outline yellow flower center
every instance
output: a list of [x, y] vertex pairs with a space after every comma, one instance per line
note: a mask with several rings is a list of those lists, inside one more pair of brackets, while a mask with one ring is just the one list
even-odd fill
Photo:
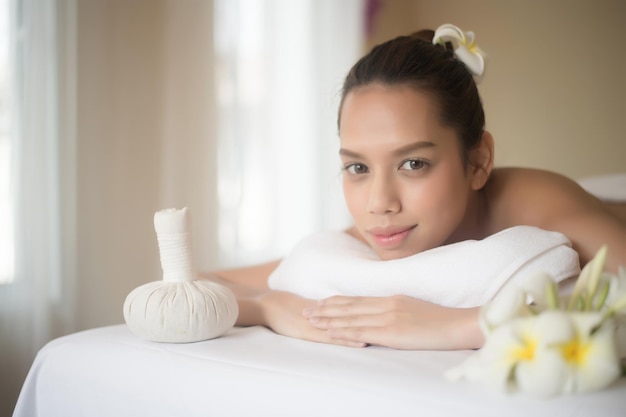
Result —
[[578, 338], [574, 338], [574, 339], [567, 343], [562, 346], [562, 353], [564, 358], [568, 363], [576, 365], [580, 365], [584, 363], [588, 354], [590, 350], [590, 343], [582, 343]]
[[464, 43], [464, 44], [468, 50], [472, 53], [476, 53], [477, 51], [476, 45], [477, 46], [474, 42], [471, 43]]
[[511, 358], [514, 363], [521, 361], [529, 361], [533, 360], [535, 355], [537, 344], [536, 339], [527, 336], [522, 338], [522, 344], [514, 347], [511, 353]]

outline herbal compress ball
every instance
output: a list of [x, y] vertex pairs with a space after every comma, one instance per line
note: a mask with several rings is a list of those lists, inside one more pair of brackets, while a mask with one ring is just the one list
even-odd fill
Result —
[[233, 327], [238, 315], [238, 306], [235, 296], [229, 288], [214, 282], [198, 279], [192, 258], [189, 214], [187, 208], [179, 209], [168, 209], [156, 212], [153, 218], [159, 246], [163, 276], [162, 281], [153, 281], [136, 288], [128, 294], [123, 307], [125, 320], [131, 331], [141, 338], [157, 342], [182, 343], [206, 340], [221, 336]]

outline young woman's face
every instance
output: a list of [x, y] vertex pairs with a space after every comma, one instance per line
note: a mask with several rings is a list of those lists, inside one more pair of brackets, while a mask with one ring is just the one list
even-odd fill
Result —
[[345, 98], [340, 118], [340, 153], [343, 169], [343, 188], [347, 205], [357, 229], [382, 260], [401, 258], [454, 241], [455, 235], [466, 221], [471, 191], [470, 179], [464, 169], [459, 142], [456, 131], [441, 124], [437, 107], [428, 95], [407, 87], [374, 84], [352, 90]]

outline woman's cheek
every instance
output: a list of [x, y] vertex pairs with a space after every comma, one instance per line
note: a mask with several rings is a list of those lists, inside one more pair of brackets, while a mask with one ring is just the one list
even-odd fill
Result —
[[367, 227], [367, 222], [369, 198], [367, 184], [363, 181], [344, 181], [344, 194], [348, 210], [352, 218], [354, 224], [359, 230], [363, 231], [363, 229]]

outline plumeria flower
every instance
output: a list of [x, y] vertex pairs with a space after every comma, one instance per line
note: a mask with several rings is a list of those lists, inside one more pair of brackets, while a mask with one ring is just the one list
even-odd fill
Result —
[[626, 358], [626, 271], [625, 267], [620, 267], [617, 275], [603, 273], [608, 250], [606, 246], [601, 248], [592, 261], [586, 265], [578, 279], [569, 303], [569, 309], [576, 308], [589, 311], [603, 311], [605, 318], [613, 318], [615, 328], [614, 332], [619, 358]]
[[512, 283], [504, 286], [496, 296], [480, 310], [480, 324], [485, 334], [504, 323], [514, 318], [525, 317], [533, 315], [538, 311], [546, 310], [548, 304], [552, 304], [556, 301], [548, 301], [546, 295], [547, 291], [553, 292], [555, 285], [551, 275], [540, 273], [533, 276], [521, 284]]
[[610, 322], [603, 322], [602, 313], [575, 313], [571, 314], [558, 310], [548, 310], [538, 315], [514, 319], [494, 330], [489, 336], [483, 348], [460, 365], [445, 374], [448, 378], [454, 380], [465, 379], [471, 382], [480, 382], [498, 390], [511, 391], [516, 389], [537, 396], [547, 397], [565, 393], [585, 392], [604, 388], [613, 382], [620, 374], [619, 357], [615, 348], [613, 327]]
[[553, 395], [560, 392], [567, 378], [564, 362], [558, 351], [552, 348], [553, 345], [566, 342], [571, 334], [563, 329], [568, 329], [566, 317], [548, 312], [544, 315], [515, 318], [493, 330], [482, 349], [457, 368], [448, 373], [447, 377], [453, 379], [465, 379], [472, 382], [480, 382], [498, 390], [510, 391], [520, 388], [529, 392], [542, 395]]
[[453, 45], [455, 55], [469, 70], [474, 76], [477, 82], [479, 82], [484, 72], [485, 66], [485, 54], [475, 42], [475, 34], [470, 31], [463, 31], [455, 25], [449, 24], [444, 24], [437, 28], [433, 37], [433, 44], [449, 42]]
[[553, 347], [560, 352], [567, 367], [568, 374], [566, 382], [563, 387], [563, 393], [572, 393], [594, 391], [606, 387], [619, 377], [621, 372], [619, 356], [615, 341], [614, 324], [612, 320], [606, 320], [603, 314], [599, 312], [584, 313], [576, 312], [565, 315], [569, 318], [571, 337], [564, 343], [557, 344]]
[[594, 307], [595, 298], [606, 262], [607, 254], [608, 250], [607, 246], [603, 246], [594, 257], [582, 270], [577, 280], [571, 296], [568, 308], [570, 310], [576, 308], [588, 310]]
[[559, 297], [557, 285], [550, 275], [540, 274], [530, 278], [522, 284], [511, 284], [504, 286], [494, 299], [481, 309], [480, 322], [487, 339], [483, 348], [471, 356], [459, 366], [446, 373], [448, 379], [481, 382], [501, 390], [510, 391], [517, 390], [539, 396], [550, 396], [567, 393], [586, 392], [605, 388], [618, 378], [621, 372], [620, 358], [626, 357], [626, 270], [621, 267], [617, 275], [604, 273], [607, 250], [604, 246], [583, 269], [575, 284], [572, 294], [564, 299]]
[[[565, 382], [567, 378], [562, 361], [556, 351], [550, 348], [551, 344], [563, 342], [568, 337], [560, 332], [554, 333], [548, 330], [553, 327], [562, 330], [561, 326], [554, 325], [563, 318], [547, 316], [531, 316], [515, 319], [495, 329], [490, 335], [482, 349], [478, 353], [479, 361], [473, 364], [469, 363], [470, 368], [466, 370], [465, 377], [471, 381], [481, 382], [493, 388], [506, 391], [513, 391], [519, 388], [526, 388], [543, 395], [552, 395], [558, 393]], [[533, 386], [533, 379], [537, 380], [538, 384]], [[517, 386], [520, 379], [524, 386]]]
[[607, 316], [614, 316], [614, 318], [616, 327], [615, 334], [619, 355], [622, 358], [626, 358], [626, 268], [620, 267], [616, 276], [609, 276], [610, 283], [610, 287], [606, 302], [608, 306]]
[[615, 340], [619, 357], [622, 358], [626, 358], [626, 315], [620, 315], [615, 318]]
[[604, 275], [604, 277], [609, 283], [609, 289], [606, 301], [609, 311], [616, 314], [626, 314], [626, 268], [620, 267], [617, 275]]
[[616, 349], [612, 322], [604, 320], [601, 313], [568, 313], [558, 310], [548, 310], [536, 317], [534, 326], [521, 330], [523, 345], [510, 347], [504, 351], [513, 352], [512, 357], [517, 360], [512, 376], [516, 385], [521, 391], [540, 396], [550, 396], [558, 394], [586, 392], [601, 389], [611, 384], [620, 374], [619, 357]]

